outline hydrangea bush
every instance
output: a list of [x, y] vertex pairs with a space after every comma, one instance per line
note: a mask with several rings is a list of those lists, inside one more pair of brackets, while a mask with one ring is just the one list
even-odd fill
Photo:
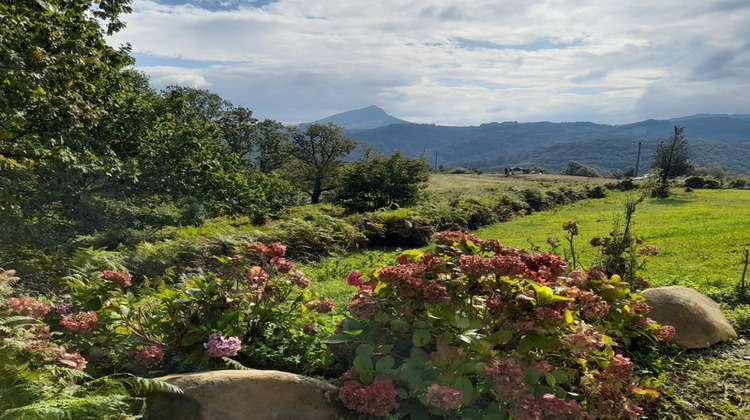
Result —
[[161, 278], [135, 281], [133, 275], [125, 270], [83, 270], [65, 279], [69, 290], [55, 305], [39, 302], [27, 297], [9, 299], [8, 304], [16, 314], [44, 319], [68, 347], [75, 349], [86, 359], [77, 366], [88, 364], [92, 373], [99, 374], [124, 369], [141, 374], [202, 369], [214, 367], [241, 367], [226, 358], [233, 357], [244, 366], [275, 368], [299, 371], [309, 371], [320, 367], [322, 348], [318, 334], [331, 322], [323, 314], [333, 311], [333, 302], [309, 290], [310, 281], [301, 270], [294, 270], [294, 262], [285, 257], [286, 247], [278, 242], [267, 244], [257, 242], [241, 244], [238, 253], [230, 257], [217, 257], [221, 267], [214, 272], [174, 280], [167, 275]]
[[635, 419], [641, 412], [638, 401], [659, 396], [636, 376], [627, 349], [633, 340], [667, 340], [674, 329], [656, 324], [645, 316], [649, 309], [640, 293], [617, 275], [607, 276], [601, 271], [576, 269], [569, 273], [567, 262], [552, 253], [529, 253], [518, 248], [503, 247], [497, 240], [483, 241], [470, 234], [446, 231], [435, 235], [435, 251], [407, 251], [399, 256], [396, 265], [352, 272], [346, 281], [357, 289], [348, 306], [350, 317], [340, 322], [334, 335], [327, 340], [331, 351], [349, 358], [351, 368], [342, 376], [339, 397], [348, 408], [370, 416], [424, 418], [432, 416], [491, 419]]

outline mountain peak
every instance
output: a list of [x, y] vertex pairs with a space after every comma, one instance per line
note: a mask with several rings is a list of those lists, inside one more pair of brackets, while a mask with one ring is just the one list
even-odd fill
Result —
[[393, 117], [387, 114], [385, 110], [375, 105], [371, 105], [364, 108], [343, 112], [315, 121], [317, 123], [332, 123], [350, 130], [366, 130], [386, 126], [393, 124], [408, 124], [410, 122]]

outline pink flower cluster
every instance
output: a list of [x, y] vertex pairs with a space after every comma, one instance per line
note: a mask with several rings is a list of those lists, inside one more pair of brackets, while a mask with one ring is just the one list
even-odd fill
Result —
[[91, 330], [98, 321], [98, 314], [94, 311], [89, 311], [85, 312], [78, 312], [73, 314], [63, 315], [60, 321], [60, 325], [71, 331], [82, 332]]
[[291, 261], [281, 257], [274, 257], [271, 259], [271, 263], [280, 273], [285, 274], [290, 273], [294, 266], [294, 263]]
[[376, 381], [369, 385], [365, 386], [358, 382], [349, 380], [343, 383], [339, 391], [338, 397], [346, 407], [352, 410], [377, 417], [384, 417], [389, 413], [398, 409], [401, 406], [397, 400], [398, 395], [396, 390], [392, 383], [383, 381]]
[[15, 298], [16, 297], [7, 299], [8, 304], [17, 314], [24, 316], [28, 316], [39, 319], [49, 313], [52, 309], [51, 305], [39, 301], [29, 297]]
[[371, 291], [366, 288], [364, 289], [360, 289], [352, 298], [347, 308], [354, 318], [365, 320], [372, 318], [377, 310], [377, 305], [375, 301], [371, 296]]
[[567, 231], [571, 234], [574, 235], [578, 235], [578, 229], [579, 227], [577, 221], [571, 220], [570, 221], [566, 221], [562, 226], [563, 230]]
[[660, 341], [668, 341], [672, 340], [674, 336], [676, 331], [674, 327], [670, 325], [662, 325], [659, 329], [654, 332], [655, 337]]
[[537, 398], [530, 394], [526, 394], [521, 399], [517, 405], [511, 409], [509, 413], [511, 418], [519, 420], [539, 420], [544, 419], [567, 420], [582, 420], [588, 418], [587, 414], [581, 406], [574, 399], [568, 402], [551, 394], [545, 394]]
[[438, 408], [445, 410], [451, 410], [461, 405], [463, 396], [462, 391], [459, 390], [447, 385], [439, 385], [433, 382], [427, 389], [426, 400], [427, 398], [428, 403]]
[[250, 249], [255, 251], [256, 253], [265, 255], [272, 258], [277, 257], [282, 257], [286, 254], [287, 247], [283, 245], [279, 242], [274, 242], [270, 245], [266, 245], [260, 242], [258, 242], [247, 245]]
[[73, 369], [79, 370], [83, 370], [87, 365], [87, 361], [83, 358], [81, 354], [77, 352], [75, 353], [69, 353], [65, 352], [60, 359], [60, 363]]
[[601, 373], [603, 377], [619, 382], [627, 382], [632, 378], [634, 371], [634, 367], [629, 358], [625, 357], [620, 354], [616, 354], [609, 362], [609, 366]]
[[310, 281], [301, 270], [297, 270], [291, 275], [292, 282], [296, 284], [299, 288], [303, 289], [307, 288], [310, 284], [311, 283]]
[[518, 400], [526, 391], [528, 387], [523, 380], [523, 368], [521, 364], [514, 359], [507, 359], [503, 360], [497, 359], [489, 366], [484, 368], [485, 373], [489, 374], [493, 377], [494, 385], [494, 389], [500, 399]]
[[164, 357], [164, 353], [161, 347], [155, 345], [151, 345], [146, 347], [140, 348], [136, 353], [133, 358], [133, 362], [138, 365], [148, 368], [152, 368], [156, 367], [161, 364]]
[[328, 298], [322, 298], [324, 299], [319, 299], [311, 301], [306, 304], [307, 308], [321, 314], [329, 313], [333, 311], [335, 307], [333, 300]]
[[210, 335], [208, 342], [204, 343], [204, 347], [208, 356], [215, 357], [221, 357], [236, 356], [237, 352], [240, 350], [242, 345], [238, 337], [232, 337], [224, 338], [221, 332], [217, 332]]
[[115, 283], [119, 285], [124, 288], [131, 286], [132, 282], [132, 276], [129, 272], [125, 271], [120, 271], [106, 270], [101, 272], [100, 277], [101, 279]]
[[655, 245], [646, 245], [639, 250], [639, 255], [642, 256], [654, 256], [659, 255], [660, 251], [660, 249]]
[[587, 324], [576, 326], [575, 333], [565, 335], [561, 339], [569, 345], [571, 352], [581, 354], [589, 352], [601, 347], [604, 345], [603, 336], [598, 332], [594, 326]]
[[576, 302], [582, 315], [589, 318], [600, 318], [609, 314], [610, 310], [610, 305], [597, 294], [592, 292], [584, 291], [579, 291], [576, 297]]

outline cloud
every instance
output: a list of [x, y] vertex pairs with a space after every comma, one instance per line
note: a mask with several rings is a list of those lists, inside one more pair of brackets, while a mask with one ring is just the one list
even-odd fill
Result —
[[[330, 114], [376, 104], [402, 119], [443, 124], [477, 124], [494, 120], [587, 120], [622, 124], [640, 116], [654, 118], [679, 116], [671, 112], [718, 112], [709, 105], [734, 113], [747, 112], [750, 101], [736, 98], [722, 106], [724, 92], [748, 91], [750, 60], [750, 16], [743, 2], [729, 1], [718, 3], [690, 0], [597, 2], [593, 0], [526, 1], [448, 0], [438, 3], [426, 0], [345, 1], [299, 0], [258, 1], [246, 0], [134, 0], [134, 14], [125, 17], [129, 27], [113, 38], [113, 44], [129, 42], [138, 59], [137, 67], [151, 75], [153, 83], [178, 82], [207, 88], [264, 116], [288, 122], [311, 121]], [[685, 98], [700, 98], [702, 102], [684, 103]], [[667, 92], [673, 99], [658, 97]]]

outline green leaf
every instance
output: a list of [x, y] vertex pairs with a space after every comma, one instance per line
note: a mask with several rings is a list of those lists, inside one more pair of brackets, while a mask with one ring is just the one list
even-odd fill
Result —
[[361, 355], [357, 355], [353, 361], [353, 366], [357, 372], [361, 374], [369, 372], [373, 370], [374, 365], [372, 359], [368, 356]]
[[538, 371], [536, 368], [532, 367], [528, 367], [523, 370], [524, 382], [528, 385], [530, 386], [535, 384], [540, 380], [540, 376]]
[[368, 358], [372, 356], [375, 350], [375, 347], [369, 344], [365, 343], [358, 345], [355, 350], [355, 354], [364, 356], [368, 357]]
[[337, 335], [333, 335], [323, 340], [323, 343], [330, 344], [337, 344], [350, 342], [354, 340], [356, 338], [351, 335], [343, 335], [339, 334]]
[[386, 355], [378, 360], [378, 361], [375, 365], [375, 370], [380, 373], [393, 368], [395, 364], [395, 360], [394, 357], [390, 355]]
[[420, 330], [415, 330], [412, 336], [412, 343], [414, 347], [421, 347], [427, 344], [431, 340], [431, 335], [429, 330], [419, 329]]

